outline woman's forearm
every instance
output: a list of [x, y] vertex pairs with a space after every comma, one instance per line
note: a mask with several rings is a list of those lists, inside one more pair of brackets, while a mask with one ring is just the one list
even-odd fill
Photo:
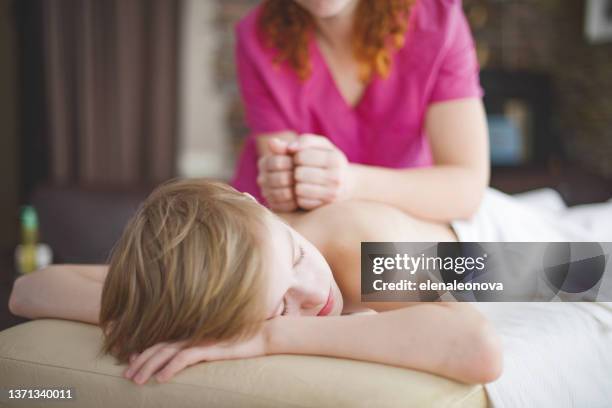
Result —
[[468, 219], [477, 210], [488, 182], [488, 173], [464, 167], [448, 165], [441, 165], [425, 168], [403, 169], [391, 169], [379, 167], [355, 164], [351, 164], [350, 170], [353, 180], [352, 198], [380, 202], [394, 206], [418, 218], [441, 222], [447, 222], [457, 219]]
[[425, 304], [372, 315], [361, 315], [326, 317], [310, 317], [280, 318], [271, 332], [270, 354], [303, 354], [329, 356], [381, 363], [424, 371], [468, 383], [482, 383], [494, 380], [501, 372], [501, 353], [498, 339], [482, 316], [469, 305], [453, 304]]
[[15, 281], [9, 302], [9, 308], [13, 314], [33, 319], [38, 318], [59, 318], [97, 324], [99, 316], [102, 287], [107, 271], [107, 266], [99, 265], [53, 265], [41, 270], [22, 276]]

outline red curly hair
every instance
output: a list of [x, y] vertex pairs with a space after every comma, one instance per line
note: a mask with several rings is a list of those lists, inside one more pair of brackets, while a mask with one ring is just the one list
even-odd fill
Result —
[[[408, 15], [415, 0], [359, 0], [354, 21], [352, 46], [354, 55], [359, 65], [359, 78], [367, 83], [375, 73], [386, 79], [391, 69], [392, 53], [404, 45], [406, 31], [408, 27]], [[315, 26], [315, 21], [310, 13], [293, 0], [264, 0], [258, 22], [259, 30], [265, 44], [270, 47], [275, 48], [278, 52], [274, 59], [275, 63], [288, 62], [300, 79], [305, 80], [310, 76], [312, 67], [309, 60], [308, 47], [309, 38]]]

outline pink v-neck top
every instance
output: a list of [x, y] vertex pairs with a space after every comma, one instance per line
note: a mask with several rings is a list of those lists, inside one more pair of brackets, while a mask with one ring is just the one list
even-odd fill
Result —
[[302, 82], [288, 64], [274, 65], [273, 60], [274, 51], [263, 46], [257, 33], [257, 22], [260, 6], [254, 9], [238, 23], [236, 28], [237, 40], [236, 54], [238, 77], [250, 133], [243, 146], [232, 183], [238, 190], [248, 192], [263, 202], [257, 182], [257, 155], [255, 139], [261, 133], [290, 130], [299, 134], [312, 133], [327, 137], [344, 152], [350, 162], [393, 168], [432, 166], [432, 158], [424, 127], [425, 115], [429, 105], [438, 102], [463, 98], [482, 97], [483, 93], [479, 81], [479, 70], [473, 39], [459, 0], [420, 0], [415, 3], [409, 17], [409, 26], [404, 47], [394, 53], [390, 75], [385, 79], [377, 77], [370, 81], [357, 105], [350, 107], [340, 93], [313, 36], [309, 46], [312, 75]]

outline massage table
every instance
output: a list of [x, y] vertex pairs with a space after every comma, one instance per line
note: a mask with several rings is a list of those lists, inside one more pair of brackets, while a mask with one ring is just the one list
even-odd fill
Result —
[[[58, 406], [92, 408], [121, 407], [171, 407], [175, 408], [204, 407], [438, 407], [487, 407], [487, 397], [482, 385], [467, 385], [426, 373], [380, 364], [316, 356], [278, 355], [247, 359], [200, 363], [186, 369], [178, 374], [168, 383], [158, 384], [153, 379], [141, 387], [122, 377], [125, 365], [119, 365], [113, 357], [100, 354], [103, 333], [97, 326], [78, 322], [50, 319], [42, 319], [21, 324], [0, 332], [0, 387], [3, 391], [0, 406], [15, 407], [41, 407]], [[10, 388], [51, 388], [72, 389], [74, 399], [55, 402], [40, 400], [8, 400], [6, 390]]]

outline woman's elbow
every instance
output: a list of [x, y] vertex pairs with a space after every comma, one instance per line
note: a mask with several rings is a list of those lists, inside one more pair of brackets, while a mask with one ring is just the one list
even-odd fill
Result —
[[457, 212], [456, 219], [469, 220], [474, 216], [480, 207], [488, 184], [478, 178], [480, 177], [475, 177], [469, 181], [469, 185], [463, 190], [463, 196], [461, 202], [463, 204], [456, 208]]

